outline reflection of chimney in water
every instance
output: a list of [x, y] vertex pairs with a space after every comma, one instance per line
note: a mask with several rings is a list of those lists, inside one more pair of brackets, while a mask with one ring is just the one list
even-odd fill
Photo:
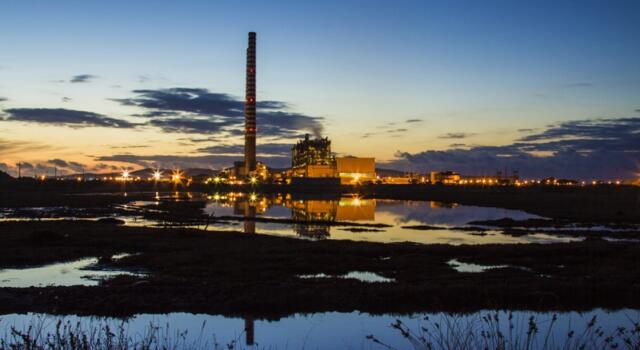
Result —
[[256, 224], [255, 221], [251, 220], [251, 219], [256, 217], [256, 207], [249, 204], [249, 202], [246, 202], [244, 215], [246, 219], [250, 219], [244, 221], [244, 233], [254, 234], [255, 232], [255, 228]]
[[234, 202], [234, 215], [241, 215], [245, 218], [244, 223], [244, 233], [255, 233], [255, 221], [251, 220], [256, 217], [257, 209], [255, 205], [248, 200], [244, 199], [240, 199]]
[[253, 317], [246, 317], [244, 318], [245, 326], [245, 330], [246, 346], [250, 346], [254, 345], [255, 341], [254, 336], [254, 321]]

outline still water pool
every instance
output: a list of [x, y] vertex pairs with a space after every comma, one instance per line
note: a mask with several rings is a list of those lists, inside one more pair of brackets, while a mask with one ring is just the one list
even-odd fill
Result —
[[[334, 199], [292, 199], [285, 197], [264, 197], [240, 194], [235, 196], [223, 195], [210, 195], [204, 209], [205, 213], [216, 216], [234, 216], [291, 219], [305, 222], [296, 224], [265, 222], [242, 222], [238, 225], [211, 225], [208, 229], [241, 231], [248, 233], [266, 234], [314, 239], [347, 239], [351, 240], [388, 243], [393, 242], [410, 242], [428, 244], [472, 244], [547, 243], [577, 241], [579, 238], [533, 232], [527, 235], [517, 236], [503, 234], [501, 230], [493, 230], [469, 227], [468, 223], [473, 221], [509, 218], [520, 220], [540, 217], [523, 211], [488, 207], [471, 206], [429, 201], [388, 200], [345, 197]], [[349, 225], [333, 226], [321, 224], [314, 225], [313, 221], [320, 222], [352, 222], [358, 224], [382, 224], [387, 227], [349, 227]]]
[[[149, 193], [149, 200], [132, 200], [127, 204], [96, 208], [70, 208], [64, 207], [7, 209], [0, 213], [0, 220], [97, 220], [106, 218], [121, 220], [126, 226], [162, 226], [166, 223], [159, 218], [163, 203], [173, 200], [178, 209], [183, 205], [211, 216], [212, 220], [205, 228], [210, 231], [231, 231], [249, 234], [264, 234], [306, 239], [335, 239], [389, 243], [398, 242], [409, 242], [425, 244], [501, 244], [524, 243], [549, 243], [579, 241], [584, 238], [568, 236], [546, 230], [546, 233], [529, 230], [527, 234], [513, 235], [506, 234], [501, 230], [468, 225], [471, 222], [507, 218], [523, 220], [541, 217], [523, 211], [500, 208], [472, 206], [431, 201], [387, 200], [349, 196], [327, 199], [293, 198], [287, 195], [268, 195], [245, 193]], [[271, 218], [282, 222], [268, 222]], [[227, 220], [214, 220], [225, 216]], [[203, 229], [205, 224], [197, 227]]]
[[[334, 312], [310, 314], [298, 314], [272, 321], [248, 317], [244, 318], [182, 313], [137, 315], [127, 319], [69, 316], [57, 316], [41, 314], [12, 314], [0, 316], [0, 337], [6, 337], [11, 327], [26, 331], [30, 325], [42, 335], [55, 331], [58, 320], [86, 333], [98, 331], [108, 325], [116, 335], [122, 333], [133, 341], [141, 342], [154, 333], [160, 343], [180, 344], [180, 348], [216, 348], [215, 343], [221, 349], [233, 343], [235, 348], [290, 349], [389, 349], [373, 340], [374, 338], [395, 349], [427, 349], [427, 343], [435, 344], [434, 348], [442, 348], [446, 345], [453, 349], [462, 348], [464, 344], [481, 344], [486, 339], [481, 336], [483, 331], [497, 340], [497, 331], [501, 332], [509, 345], [527, 341], [527, 334], [533, 323], [538, 330], [530, 336], [531, 349], [540, 349], [545, 342], [555, 348], [562, 348], [567, 342], [580, 340], [588, 344], [587, 349], [598, 348], [596, 344], [603, 344], [607, 336], [612, 335], [615, 340], [622, 342], [622, 336], [617, 336], [620, 327], [625, 327], [625, 331], [631, 339], [637, 339], [630, 332], [635, 328], [634, 323], [640, 321], [640, 310], [626, 310], [610, 311], [598, 309], [584, 313], [566, 312], [557, 314], [522, 311], [509, 312], [488, 310], [469, 314], [446, 314], [442, 313], [403, 315], [374, 315], [356, 312], [344, 313]], [[400, 329], [411, 331], [409, 337], [404, 337]], [[602, 332], [603, 336], [595, 334], [597, 329]]]

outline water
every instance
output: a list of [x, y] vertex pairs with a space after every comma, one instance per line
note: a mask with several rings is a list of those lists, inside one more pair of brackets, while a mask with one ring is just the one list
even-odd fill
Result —
[[[75, 261], [49, 264], [43, 266], [13, 269], [0, 269], [0, 288], [8, 287], [17, 288], [55, 286], [73, 286], [78, 285], [91, 286], [95, 286], [99, 285], [100, 281], [114, 277], [118, 275], [125, 275], [142, 276], [140, 274], [124, 271], [109, 269], [110, 270], [99, 269], [97, 258], [83, 258]], [[118, 260], [127, 257], [129, 254], [124, 253], [115, 255], [111, 259]]]
[[[578, 241], [582, 238], [558, 236], [533, 232], [527, 235], [517, 237], [503, 234], [501, 230], [468, 230], [468, 222], [480, 220], [494, 220], [507, 217], [517, 220], [541, 217], [522, 211], [498, 208], [471, 206], [430, 201], [385, 200], [360, 198], [355, 196], [332, 199], [295, 199], [285, 196], [280, 196], [272, 198], [249, 194], [219, 195], [214, 194], [209, 197], [203, 212], [217, 216], [236, 216], [302, 220], [303, 221], [327, 221], [352, 222], [360, 224], [383, 224], [389, 227], [359, 227], [280, 223], [268, 222], [246, 222], [240, 226], [212, 225], [208, 229], [235, 231], [241, 230], [245, 232], [314, 239], [346, 239], [350, 240], [388, 243], [395, 242], [410, 242], [428, 244], [474, 244], [547, 243]], [[436, 229], [422, 230], [408, 226], [435, 225]]]
[[311, 275], [301, 275], [297, 277], [302, 278], [337, 278], [354, 279], [362, 282], [373, 283], [388, 283], [396, 281], [390, 278], [385, 277], [375, 273], [367, 271], [352, 271], [343, 275], [327, 275], [323, 273]]
[[[578, 241], [582, 238], [530, 231], [525, 235], [518, 236], [504, 234], [502, 230], [487, 228], [471, 228], [466, 224], [472, 221], [508, 218], [522, 220], [540, 217], [523, 211], [498, 208], [471, 206], [430, 201], [387, 200], [362, 198], [355, 196], [327, 199], [297, 199], [287, 195], [266, 196], [261, 194], [229, 193], [209, 194], [174, 193], [150, 195], [151, 200], [134, 200], [124, 205], [113, 205], [111, 214], [103, 208], [90, 208], [77, 210], [79, 218], [94, 220], [104, 217], [120, 218], [128, 226], [157, 226], [163, 224], [146, 214], [158, 213], [164, 200], [175, 200], [178, 205], [192, 205], [198, 201], [203, 204], [201, 210], [208, 215], [296, 220], [300, 223], [242, 221], [237, 219], [211, 223], [206, 229], [213, 231], [239, 231], [251, 234], [265, 234], [307, 239], [334, 239], [389, 243], [396, 242], [409, 242], [427, 244], [501, 244], [524, 243], [549, 243]], [[69, 208], [57, 207], [53, 208], [23, 208], [13, 213], [4, 212], [0, 220], [27, 220], [36, 216], [43, 220], [74, 219]], [[356, 224], [335, 226], [325, 224], [336, 221]], [[381, 224], [388, 227], [363, 227], [362, 225]], [[434, 226], [424, 230], [414, 226]]]
[[[303, 349], [385, 349], [366, 337], [370, 335], [394, 348], [401, 349], [414, 348], [409, 340], [402, 336], [399, 330], [391, 326], [398, 320], [406, 327], [417, 335], [424, 334], [422, 327], [428, 330], [428, 334], [437, 335], [439, 331], [436, 322], [443, 331], [444, 339], [450, 342], [466, 338], [470, 331], [479, 338], [480, 332], [489, 329], [489, 324], [482, 318], [490, 314], [492, 324], [508, 338], [524, 340], [529, 326], [529, 317], [533, 316], [538, 329], [531, 348], [541, 348], [549, 332], [548, 342], [559, 345], [564, 344], [571, 329], [575, 332], [574, 339], [580, 338], [588, 328], [587, 324], [596, 316], [596, 323], [593, 329], [600, 327], [606, 336], [615, 333], [616, 327], [634, 328], [632, 323], [640, 321], [640, 310], [626, 310], [610, 311], [598, 309], [585, 313], [572, 312], [558, 313], [556, 321], [552, 321], [553, 314], [522, 311], [513, 312], [512, 319], [513, 331], [510, 337], [508, 311], [484, 311], [468, 314], [448, 314], [440, 313], [405, 315], [374, 315], [356, 312], [343, 313], [333, 312], [310, 314], [298, 314], [273, 321], [257, 319], [182, 313], [137, 315], [126, 320], [109, 318], [68, 316], [57, 316], [38, 314], [12, 314], [0, 316], [0, 337], [7, 335], [11, 326], [24, 330], [30, 325], [44, 333], [53, 331], [58, 320], [68, 321], [73, 325], [79, 322], [83, 330], [97, 329], [107, 325], [118, 334], [117, 327], [122, 326], [127, 336], [141, 340], [148, 332], [150, 325], [158, 326], [160, 335], [166, 335], [171, 342], [180, 340], [178, 333], [187, 331], [182, 340], [183, 344], [201, 344], [203, 348], [212, 348], [216, 342], [222, 348], [235, 342], [238, 348]], [[499, 322], [494, 321], [497, 314]]]

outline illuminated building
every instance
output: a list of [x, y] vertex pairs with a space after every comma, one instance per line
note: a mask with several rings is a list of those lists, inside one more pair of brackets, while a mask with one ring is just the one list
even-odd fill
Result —
[[306, 134], [304, 139], [296, 143], [292, 149], [292, 170], [293, 176], [309, 177], [314, 178], [327, 177], [325, 178], [335, 177], [335, 159], [331, 151], [331, 142], [328, 138], [310, 139], [309, 134]]
[[338, 177], [340, 177], [342, 184], [354, 184], [372, 182], [376, 181], [375, 164], [375, 158], [344, 157], [336, 157], [336, 172]]
[[295, 177], [316, 178], [339, 178], [341, 184], [356, 184], [375, 181], [376, 177], [375, 170], [375, 158], [343, 157], [335, 158], [331, 151], [331, 142], [328, 138], [310, 139], [308, 133], [304, 139], [298, 142], [292, 149], [292, 163], [291, 176]]
[[432, 171], [430, 174], [430, 184], [454, 184], [459, 182], [461, 178], [460, 174], [456, 172], [450, 171], [446, 171], [442, 172]]

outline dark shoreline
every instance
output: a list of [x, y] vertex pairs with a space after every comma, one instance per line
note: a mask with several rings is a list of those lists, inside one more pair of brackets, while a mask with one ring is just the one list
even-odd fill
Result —
[[[407, 243], [387, 244], [346, 241], [312, 241], [230, 232], [206, 232], [190, 229], [159, 229], [124, 227], [111, 224], [82, 221], [54, 222], [0, 222], [0, 267], [25, 267], [89, 257], [105, 257], [122, 252], [143, 253], [115, 261], [103, 258], [106, 265], [121, 269], [150, 271], [150, 277], [120, 276], [97, 287], [0, 288], [0, 314], [31, 312], [62, 314], [125, 316], [141, 313], [185, 312], [275, 318], [291, 314], [330, 311], [357, 311], [373, 313], [407, 313], [433, 311], [469, 312], [482, 309], [573, 310], [589, 310], [593, 308], [640, 308], [640, 243], [607, 242], [596, 238], [576, 243], [471, 246], [425, 245]], [[302, 279], [295, 276], [322, 273], [337, 276], [351, 271], [369, 271], [394, 279], [396, 283], [369, 283], [340, 278]], [[468, 263], [513, 266], [477, 273], [459, 273], [446, 263], [453, 258]]]

